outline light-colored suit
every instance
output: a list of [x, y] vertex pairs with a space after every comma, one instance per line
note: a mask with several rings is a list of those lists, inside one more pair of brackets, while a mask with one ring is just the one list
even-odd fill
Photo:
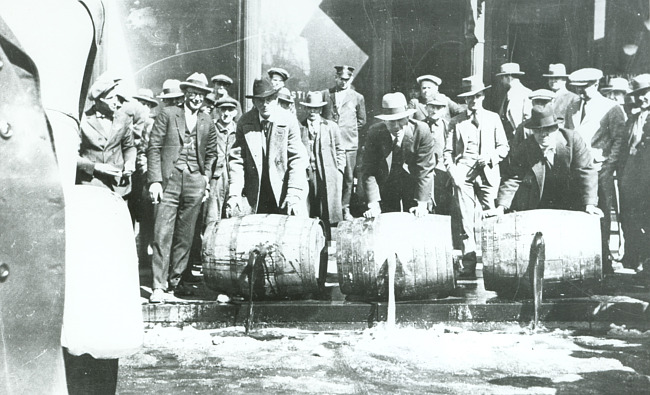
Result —
[[521, 84], [520, 80], [513, 80], [509, 89], [502, 101], [500, 108], [499, 114], [501, 117], [508, 141], [512, 139], [514, 135], [514, 132], [521, 123], [530, 117], [532, 105], [531, 101], [529, 97], [532, 91]]
[[262, 179], [263, 166], [268, 166], [269, 178], [275, 201], [279, 209], [288, 197], [292, 197], [298, 201], [302, 200], [308, 187], [306, 173], [308, 161], [307, 151], [301, 140], [301, 134], [299, 125], [295, 117], [288, 112], [277, 110], [268, 119], [272, 123], [267, 151], [267, 144], [261, 124], [258, 110], [254, 108], [243, 115], [236, 127], [235, 141], [230, 152], [229, 162], [230, 180], [229, 195], [246, 197], [252, 213], [257, 213]]

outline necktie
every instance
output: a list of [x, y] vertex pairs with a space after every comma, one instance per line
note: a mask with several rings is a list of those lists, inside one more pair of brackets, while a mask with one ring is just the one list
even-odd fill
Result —
[[478, 129], [479, 128], [479, 124], [476, 111], [472, 111], [470, 119], [471, 119], [471, 123]]
[[402, 148], [398, 137], [395, 137], [393, 141], [392, 152], [392, 167], [398, 167], [402, 165], [403, 163], [402, 152], [401, 148]]
[[581, 121], [581, 124], [584, 119], [586, 114], [586, 106], [587, 102], [583, 100], [582, 103]]
[[266, 149], [268, 150], [269, 143], [270, 137], [271, 126], [271, 122], [267, 120], [263, 120], [261, 124], [263, 133], [264, 133], [265, 138], [266, 142]]
[[550, 170], [551, 167], [552, 168], [554, 163], [555, 149], [551, 147], [550, 147], [546, 149], [545, 150], [543, 154], [545, 159], [546, 164]]

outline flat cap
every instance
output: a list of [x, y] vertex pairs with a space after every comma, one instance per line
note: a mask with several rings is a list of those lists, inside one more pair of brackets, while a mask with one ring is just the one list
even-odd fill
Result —
[[439, 86], [440, 84], [441, 86], [442, 81], [439, 77], [432, 75], [422, 75], [417, 78], [417, 82], [420, 83], [423, 81], [430, 81], [434, 83]]
[[285, 81], [290, 78], [290, 75], [288, 71], [282, 68], [276, 67], [271, 67], [267, 72], [269, 78], [272, 78], [272, 75], [275, 74], [279, 75]]
[[225, 107], [236, 108], [238, 103], [235, 99], [229, 96], [225, 96], [219, 99], [218, 99], [215, 105], [218, 108]]
[[93, 83], [89, 91], [89, 100], [96, 100], [100, 97], [105, 93], [111, 90], [117, 86], [120, 80], [121, 79], [115, 79], [111, 77], [104, 76], [100, 76], [98, 80]]
[[572, 72], [569, 76], [569, 81], [571, 85], [580, 86], [584, 86], [599, 81], [603, 77], [603, 73], [601, 70], [593, 68], [584, 68]]
[[533, 100], [538, 99], [551, 100], [555, 98], [555, 93], [552, 91], [545, 89], [539, 89], [534, 91], [529, 95], [529, 99]]
[[233, 80], [229, 77], [228, 76], [223, 74], [219, 74], [212, 77], [211, 80], [212, 83], [221, 82], [226, 84], [231, 85], [233, 84]]

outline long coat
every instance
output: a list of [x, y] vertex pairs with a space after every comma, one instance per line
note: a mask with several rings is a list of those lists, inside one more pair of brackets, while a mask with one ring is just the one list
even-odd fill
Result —
[[120, 111], [115, 113], [110, 129], [106, 130], [102, 125], [96, 115], [95, 109], [91, 108], [82, 119], [80, 126], [80, 142], [79, 156], [77, 163], [77, 183], [101, 186], [105, 186], [123, 196], [129, 193], [131, 189], [131, 185], [127, 180], [127, 184], [121, 183], [121, 179], [109, 176], [94, 175], [95, 163], [110, 164], [118, 170], [129, 168], [135, 170], [135, 165], [137, 150], [135, 146], [133, 133], [131, 127], [131, 118], [126, 114]]
[[65, 376], [61, 346], [61, 330], [63, 313], [65, 250], [65, 212], [63, 191], [49, 126], [40, 96], [39, 73], [35, 63], [0, 16], [0, 84], [3, 92], [0, 96], [0, 161], [2, 168], [0, 175], [0, 222], [2, 228], [0, 240], [0, 262], [9, 270], [0, 283], [0, 322], [2, 326], [0, 368], [0, 394], [56, 393], [66, 391]]
[[[342, 207], [341, 203], [342, 191], [342, 177], [346, 162], [345, 152], [340, 142], [340, 131], [336, 123], [321, 118], [316, 135], [311, 137], [314, 145], [310, 151], [310, 140], [309, 129], [305, 122], [301, 127], [302, 140], [309, 153], [310, 163], [308, 170], [308, 177], [310, 185], [310, 213], [315, 213], [319, 218], [322, 214], [320, 210], [321, 205], [326, 205], [328, 218], [321, 218], [331, 224], [342, 221]], [[315, 167], [310, 166], [313, 161]]]
[[[147, 150], [148, 171], [147, 176], [149, 184], [156, 182], [161, 182], [164, 190], [182, 150], [186, 127], [184, 108], [171, 106], [163, 109], [158, 115], [155, 120]], [[217, 132], [214, 124], [209, 116], [199, 111], [197, 116], [196, 135], [197, 160], [200, 172], [209, 179], [211, 177], [212, 165], [217, 156]]]
[[344, 90], [341, 101], [337, 102], [336, 97], [336, 88], [331, 88], [322, 92], [323, 100], [327, 103], [323, 108], [322, 117], [333, 121], [339, 126], [341, 133], [341, 145], [347, 151], [356, 151], [361, 143], [359, 140], [359, 133], [361, 129], [366, 123], [365, 97], [351, 88]]
[[[402, 150], [404, 158], [404, 165], [408, 168], [409, 180], [411, 185], [413, 198], [419, 202], [428, 202], [431, 197], [434, 163], [433, 149], [434, 143], [432, 134], [428, 126], [423, 122], [409, 119], [402, 141]], [[369, 130], [363, 164], [362, 180], [367, 194], [368, 202], [372, 203], [382, 200], [382, 195], [385, 190], [395, 187], [388, 182], [392, 161], [392, 155], [393, 139], [385, 124], [381, 122], [371, 126]]]
[[[489, 163], [481, 169], [490, 185], [499, 185], [500, 179], [500, 167], [497, 165], [508, 155], [509, 147], [504, 130], [499, 116], [496, 113], [483, 109], [477, 110], [477, 117], [479, 125], [480, 146], [479, 155], [487, 155], [491, 158]], [[454, 168], [459, 159], [466, 153], [466, 149], [465, 142], [470, 129], [474, 127], [471, 123], [471, 119], [466, 111], [453, 118], [449, 125], [449, 130], [445, 145], [445, 149], [443, 153], [443, 161], [448, 171]]]
[[308, 190], [306, 171], [308, 163], [308, 155], [304, 145], [301, 140], [299, 124], [294, 116], [288, 112], [277, 110], [269, 119], [272, 124], [269, 138], [268, 153], [266, 149], [267, 145], [261, 125], [259, 111], [254, 108], [243, 115], [236, 127], [235, 141], [230, 152], [229, 163], [230, 178], [229, 195], [246, 197], [252, 213], [256, 213], [261, 185], [263, 166], [268, 165], [270, 182], [278, 207], [282, 207], [287, 197], [291, 197], [299, 201], [303, 199], [304, 192]]
[[555, 177], [553, 184], [561, 192], [551, 191], [557, 198], [551, 208], [569, 210], [583, 210], [586, 205], [596, 205], [598, 200], [597, 196], [598, 180], [597, 172], [593, 164], [589, 148], [581, 137], [574, 131], [561, 128], [556, 141], [553, 169], [550, 173], [547, 169], [546, 161], [542, 152], [534, 137], [529, 136], [511, 152], [511, 174], [501, 182], [496, 204], [516, 210], [527, 210], [539, 208], [540, 202], [545, 192], [544, 187], [547, 177]]

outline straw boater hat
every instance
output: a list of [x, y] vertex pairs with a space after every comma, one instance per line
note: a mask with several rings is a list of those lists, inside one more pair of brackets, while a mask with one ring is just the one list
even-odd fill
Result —
[[569, 76], [566, 72], [566, 68], [564, 64], [560, 63], [556, 64], [549, 64], [549, 69], [547, 74], [543, 74], [543, 77], [550, 78], [568, 78]]
[[176, 98], [184, 96], [184, 95], [180, 87], [180, 81], [175, 79], [169, 79], [165, 80], [162, 86], [162, 93], [158, 97], [159, 99], [163, 99]]
[[608, 85], [602, 87], [602, 91], [605, 92], [619, 91], [620, 92], [627, 93], [630, 91], [629, 87], [629, 83], [627, 79], [618, 77], [610, 79]]
[[351, 78], [354, 71], [355, 71], [355, 67], [344, 65], [340, 65], [342, 66], [334, 66], [337, 75], [341, 77], [347, 78]]
[[575, 71], [569, 75], [569, 84], [576, 86], [586, 86], [593, 83], [597, 82], [604, 76], [601, 70], [593, 68], [584, 68]]
[[558, 126], [558, 122], [553, 110], [553, 109], [548, 106], [542, 107], [533, 107], [531, 111], [531, 118], [525, 122], [525, 127], [529, 129], [537, 129], [554, 126]]
[[131, 96], [135, 99], [144, 101], [154, 106], [158, 106], [158, 102], [155, 99], [153, 93], [150, 89], [143, 88], [139, 88], [136, 94], [136, 95]]
[[485, 90], [492, 86], [485, 86], [483, 82], [481, 77], [477, 75], [467, 77], [462, 79], [462, 87], [464, 92], [458, 95], [458, 97], [467, 97], [476, 95], [476, 94]]
[[441, 86], [442, 81], [439, 77], [432, 75], [423, 75], [417, 78], [417, 82], [420, 84], [423, 81], [430, 81], [434, 83], [439, 86], [440, 84]]
[[555, 98], [555, 93], [552, 91], [545, 89], [539, 89], [534, 91], [527, 97], [532, 100], [538, 99], [549, 100], [549, 101]]
[[520, 72], [520, 67], [518, 63], [505, 63], [500, 66], [500, 71], [495, 75], [497, 76], [508, 75], [524, 75], [525, 73], [521, 71]]
[[253, 86], [253, 91], [252, 95], [246, 95], [245, 98], [265, 98], [272, 95], [276, 94], [277, 90], [273, 88], [271, 84], [268, 80], [259, 78], [255, 80]]
[[644, 91], [650, 89], [650, 74], [640, 74], [632, 79], [631, 84], [631, 90], [628, 95], [640, 94]]
[[229, 108], [235, 109], [237, 106], [237, 102], [234, 98], [226, 96], [217, 100], [215, 107], [220, 108], [228, 107]]
[[276, 67], [271, 67], [267, 72], [269, 78], [272, 78], [273, 74], [277, 74], [278, 75], [285, 81], [290, 78], [288, 71], [282, 68]]
[[416, 110], [407, 108], [407, 102], [405, 97], [400, 91], [395, 93], [389, 93], [384, 95], [382, 99], [382, 104], [383, 114], [377, 115], [375, 117], [381, 120], [385, 120], [385, 121], [402, 119], [408, 117], [417, 111]]
[[319, 92], [308, 92], [306, 99], [306, 102], [300, 102], [300, 104], [306, 107], [315, 108], [323, 107], [327, 104], [324, 100], [323, 102], [322, 94]]
[[284, 88], [279, 89], [278, 92], [278, 100], [280, 100], [289, 103], [294, 103], [294, 101], [288, 88], [282, 87]]
[[233, 84], [233, 80], [229, 77], [223, 74], [219, 74], [212, 77], [211, 80], [212, 83], [221, 82], [228, 85], [232, 85]]
[[184, 90], [191, 87], [204, 92], [206, 94], [212, 91], [212, 88], [208, 86], [207, 77], [202, 73], [196, 73], [196, 72], [188, 77], [186, 81], [180, 83], [180, 89]]

